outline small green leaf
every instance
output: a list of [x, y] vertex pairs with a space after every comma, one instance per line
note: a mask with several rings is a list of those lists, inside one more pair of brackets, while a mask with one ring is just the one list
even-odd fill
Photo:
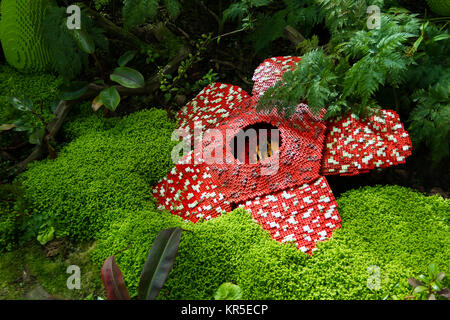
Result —
[[436, 281], [442, 281], [444, 279], [445, 275], [445, 273], [443, 272], [439, 272], [436, 277]]
[[72, 82], [68, 85], [62, 85], [60, 88], [60, 96], [61, 100], [75, 100], [81, 97], [87, 91], [88, 87], [88, 83], [83, 81], [74, 81], [76, 82]]
[[19, 100], [18, 98], [14, 97], [8, 97], [8, 101], [10, 102], [13, 107], [20, 111], [22, 111], [24, 112], [32, 110], [32, 104], [31, 100], [27, 99]]
[[28, 122], [27, 122], [22, 119], [20, 119], [12, 123], [16, 126], [14, 129], [15, 131], [20, 132], [27, 131], [31, 132], [33, 129], [32, 125]]
[[126, 51], [118, 60], [118, 62], [119, 66], [123, 67], [134, 58], [137, 52], [135, 51]]
[[72, 34], [74, 38], [81, 50], [88, 54], [90, 54], [94, 53], [95, 49], [95, 44], [92, 38], [85, 30], [81, 29], [75, 29]]
[[420, 293], [426, 291], [427, 291], [427, 287], [423, 286], [417, 286], [416, 288], [415, 286], [414, 292], [416, 293]]
[[435, 280], [438, 273], [438, 268], [436, 263], [431, 263], [428, 268], [430, 278], [433, 280]]
[[145, 83], [145, 81], [143, 75], [139, 72], [138, 71], [131, 68], [125, 67], [119, 67], [114, 70], [113, 74], [110, 75], [110, 79], [120, 84], [125, 87], [130, 88], [139, 88], [144, 87]]
[[238, 300], [242, 298], [242, 292], [241, 288], [237, 285], [232, 283], [226, 282], [228, 283], [223, 283], [217, 290], [214, 296], [215, 300]]
[[431, 286], [433, 290], [438, 291], [442, 290], [442, 289], [439, 285], [438, 283], [434, 282], [433, 282]]
[[94, 112], [98, 111], [104, 104], [100, 97], [101, 96], [97, 96], [92, 102], [91, 106]]
[[107, 108], [113, 111], [115, 111], [117, 107], [120, 102], [120, 95], [116, 88], [114, 87], [110, 87], [100, 92], [99, 97], [99, 102], [102, 101], [106, 108]]
[[32, 132], [29, 137], [29, 143], [37, 145], [41, 144], [42, 138], [43, 138], [45, 133], [45, 129], [43, 128], [34, 128]]

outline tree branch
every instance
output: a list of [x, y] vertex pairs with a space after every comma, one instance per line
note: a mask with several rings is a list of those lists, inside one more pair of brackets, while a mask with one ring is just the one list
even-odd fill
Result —
[[290, 40], [295, 47], [296, 47], [302, 42], [307, 39], [301, 34], [301, 33], [294, 28], [288, 25], [284, 28], [283, 32], [286, 37]]

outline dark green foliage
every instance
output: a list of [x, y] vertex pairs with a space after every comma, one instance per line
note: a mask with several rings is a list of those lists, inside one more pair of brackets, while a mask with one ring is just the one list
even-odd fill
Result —
[[[123, 211], [110, 230], [104, 233], [92, 257], [97, 264], [102, 264], [105, 258], [133, 243], [132, 247], [119, 254], [117, 260], [131, 293], [136, 294], [140, 271], [147, 255], [146, 249], [150, 246], [160, 230], [171, 227], [179, 227], [193, 231], [183, 234], [175, 264], [160, 294], [159, 299], [210, 299], [223, 282], [233, 282], [242, 288], [244, 299], [367, 299], [402, 298], [409, 293], [408, 277], [418, 275], [434, 260], [442, 271], [448, 273], [449, 259], [446, 249], [449, 245], [449, 233], [450, 202], [437, 196], [427, 197], [408, 189], [394, 186], [369, 187], [347, 192], [338, 200], [340, 214], [343, 220], [342, 229], [335, 231], [332, 239], [322, 243], [312, 257], [303, 254], [290, 244], [281, 244], [271, 239], [269, 234], [253, 221], [250, 214], [240, 209], [210, 221], [194, 224], [184, 222], [178, 217], [167, 213], [147, 212], [136, 213]], [[369, 289], [367, 285], [369, 275], [367, 270], [372, 264], [380, 267], [381, 287], [378, 291]]]
[[141, 273], [138, 289], [138, 296], [140, 299], [153, 300], [157, 297], [161, 289], [166, 281], [175, 261], [183, 229], [179, 228], [167, 228], [169, 229], [162, 230], [156, 237], [150, 250]]
[[[43, 38], [49, 48], [49, 52], [51, 59], [52, 69], [61, 75], [68, 79], [72, 79], [83, 71], [88, 65], [88, 54], [82, 51], [75, 40], [74, 31], [67, 28], [67, 16], [65, 7], [49, 6], [43, 21]], [[94, 25], [88, 14], [82, 11], [81, 18], [82, 31], [88, 33], [96, 46], [106, 51], [108, 50], [108, 42], [103, 34], [103, 30]]]
[[[57, 237], [66, 235], [72, 238], [90, 239], [95, 237], [98, 230], [108, 224], [110, 210], [122, 208], [132, 210], [150, 209], [154, 207], [151, 188], [160, 178], [164, 177], [173, 165], [170, 154], [174, 143], [169, 139], [176, 125], [168, 120], [164, 111], [154, 109], [136, 113], [118, 121], [113, 119], [114, 127], [100, 131], [90, 130], [67, 145], [59, 154], [57, 159], [33, 163], [20, 179], [24, 188], [24, 197], [34, 209], [34, 218], [46, 217], [45, 222], [56, 228]], [[88, 118], [88, 124], [93, 120]]]
[[[49, 74], [23, 74], [6, 65], [0, 65], [0, 123], [6, 123], [11, 120], [16, 118], [19, 113], [8, 107], [7, 97], [16, 97], [21, 99], [25, 97], [30, 98], [33, 103], [36, 112], [40, 113], [46, 120], [50, 120], [52, 116], [50, 109], [54, 101], [58, 99], [58, 86], [62, 83], [61, 79]], [[42, 113], [40, 108], [42, 104]]]
[[15, 247], [19, 230], [20, 219], [21, 213], [20, 214], [21, 209], [18, 201], [20, 197], [20, 192], [17, 186], [6, 184], [1, 184], [0, 187], [0, 252], [5, 251], [3, 250], [9, 251]]
[[[124, 0], [123, 13], [124, 23], [126, 27], [131, 28], [137, 25], [144, 23], [148, 19], [152, 19], [156, 17], [160, 0]], [[167, 10], [170, 17], [174, 18], [179, 14], [180, 10], [180, 5], [178, 0], [163, 0], [165, 6]]]
[[[321, 49], [317, 49], [305, 54], [296, 69], [283, 75], [283, 81], [267, 91], [259, 103], [259, 108], [267, 108], [276, 107], [288, 116], [294, 112], [299, 101], [307, 101], [312, 111], [318, 114], [322, 108], [328, 109], [326, 117], [336, 116], [349, 111], [361, 116], [369, 114], [371, 109], [379, 107], [373, 96], [380, 86], [386, 85], [397, 87], [403, 80], [406, 75], [408, 65], [413, 61], [404, 56], [405, 42], [417, 33], [419, 28], [418, 20], [411, 16], [403, 14], [394, 16], [386, 14], [382, 16], [380, 29], [348, 31], [340, 34], [341, 43], [335, 47], [328, 48], [332, 54], [327, 54]], [[333, 26], [338, 33], [342, 26]]]
[[435, 164], [449, 156], [450, 126], [450, 99], [449, 95], [450, 91], [450, 71], [436, 84], [429, 87], [428, 91], [421, 89], [415, 92], [413, 99], [417, 102], [417, 106], [412, 112], [410, 117], [411, 123], [409, 129], [413, 138], [413, 142], [417, 145], [423, 144], [428, 147], [432, 152], [432, 159]]
[[61, 83], [61, 79], [49, 74], [24, 74], [20, 73], [10, 66], [4, 65], [0, 65], [0, 125], [5, 124], [15, 124], [15, 128], [11, 130], [0, 133], [0, 147], [12, 147], [14, 143], [19, 144], [28, 139], [28, 135], [23, 135], [23, 131], [28, 131], [30, 134], [34, 129], [39, 130], [43, 130], [43, 123], [38, 117], [30, 112], [24, 112], [17, 109], [9, 102], [11, 97], [15, 97], [21, 100], [30, 99], [32, 106], [32, 111], [42, 118], [45, 122], [49, 122], [54, 117], [52, 113], [52, 107], [57, 99], [58, 95], [58, 87]]
[[440, 15], [445, 16], [449, 16], [450, 14], [450, 1], [448, 0], [427, 0], [427, 2], [430, 7], [432, 11]]
[[239, 0], [233, 2], [223, 13], [223, 21], [238, 20], [243, 29], [249, 30], [248, 39], [252, 44], [255, 51], [258, 52], [266, 48], [275, 40], [281, 37], [286, 26], [299, 27], [306, 36], [311, 30], [322, 18], [318, 9], [313, 0], [305, 0], [301, 1], [295, 0], [285, 0], [281, 1], [265, 0]]
[[[409, 121], [415, 150], [425, 146], [432, 155], [434, 165], [444, 162], [449, 156], [448, 131], [448, 111], [449, 99], [445, 92], [450, 84], [448, 75], [450, 43], [448, 32], [444, 27], [420, 20], [417, 14], [413, 14], [402, 8], [388, 8], [392, 1], [342, 0], [317, 0], [321, 13], [325, 18], [325, 24], [331, 35], [328, 45], [318, 48], [312, 48], [313, 38], [300, 47], [306, 52], [295, 71], [285, 73], [282, 80], [274, 87], [267, 90], [257, 106], [261, 109], [269, 109], [276, 108], [288, 116], [292, 114], [300, 101], [306, 102], [314, 113], [318, 114], [322, 107], [326, 109], [325, 119], [342, 115], [351, 112], [364, 118], [380, 107], [395, 109], [405, 121]], [[368, 5], [378, 5], [381, 10], [380, 28], [369, 29], [366, 23], [369, 17], [367, 11]]]

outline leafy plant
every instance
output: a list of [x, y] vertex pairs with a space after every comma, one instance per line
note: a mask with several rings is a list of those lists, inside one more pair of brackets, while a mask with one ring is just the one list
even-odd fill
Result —
[[67, 19], [66, 8], [50, 5], [47, 9], [43, 22], [43, 39], [48, 47], [53, 70], [68, 80], [71, 80], [80, 74], [84, 68], [88, 67], [89, 55], [93, 54], [96, 47], [100, 48], [105, 51], [109, 51], [109, 45], [102, 29], [95, 26], [92, 20], [85, 10], [82, 10], [81, 19], [81, 30], [71, 30], [67, 28]]
[[[327, 111], [326, 118], [336, 116], [350, 111], [360, 116], [366, 116], [379, 105], [373, 96], [381, 86], [387, 85], [397, 87], [403, 80], [406, 74], [407, 67], [411, 62], [401, 53], [406, 49], [404, 43], [418, 31], [418, 22], [413, 17], [404, 15], [383, 15], [380, 29], [351, 31], [344, 42], [328, 49], [328, 55], [323, 48], [313, 50], [305, 54], [294, 71], [289, 71], [283, 74], [283, 80], [267, 90], [259, 103], [259, 108], [276, 108], [289, 116], [294, 112], [296, 107], [300, 101], [307, 101], [313, 113], [318, 114], [324, 107]], [[333, 26], [338, 30], [340, 26]]]
[[[152, 300], [156, 299], [172, 268], [176, 257], [181, 236], [182, 228], [170, 228], [164, 230], [159, 233], [153, 243], [141, 273], [138, 290], [138, 298], [145, 300]], [[110, 256], [104, 263], [101, 272], [102, 280], [107, 293], [108, 300], [129, 300], [130, 298], [128, 291], [125, 285], [121, 271], [116, 262], [114, 256]]]
[[248, 39], [253, 45], [254, 50], [258, 52], [265, 48], [271, 43], [282, 36], [284, 28], [288, 25], [295, 27], [299, 25], [306, 35], [316, 24], [322, 20], [318, 7], [313, 0], [302, 0], [304, 1], [290, 0], [277, 1], [271, 0], [239, 0], [233, 2], [223, 13], [223, 21], [239, 20], [241, 30], [247, 30], [252, 32], [248, 34]]
[[217, 290], [214, 296], [215, 301], [216, 300], [240, 300], [242, 297], [242, 290], [238, 285], [228, 282], [227, 283], [223, 283]]
[[417, 103], [417, 107], [411, 112], [410, 119], [411, 123], [409, 129], [413, 138], [413, 142], [417, 145], [423, 145], [428, 147], [432, 152], [432, 160], [435, 165], [449, 156], [450, 126], [449, 128], [450, 118], [450, 99], [449, 95], [450, 89], [450, 73], [447, 73], [446, 77], [442, 77], [440, 81], [433, 86], [429, 86], [428, 90], [422, 89], [416, 91], [412, 96], [413, 100]]
[[[414, 288], [413, 293], [415, 294], [415, 298], [422, 299], [432, 300], [436, 300], [439, 296], [450, 300], [450, 291], [448, 288], [444, 288], [442, 282], [445, 277], [445, 272], [439, 272], [438, 267], [436, 263], [431, 263], [428, 267], [428, 276], [422, 274], [418, 276], [418, 279], [414, 278], [409, 278], [408, 283]], [[410, 296], [405, 299], [411, 298]]]
[[[160, 4], [161, 0], [123, 0], [124, 5], [122, 12], [124, 20], [124, 23], [127, 28], [131, 28], [143, 23], [148, 19], [152, 19], [156, 17], [159, 4]], [[175, 18], [179, 14], [180, 10], [180, 3], [176, 0], [163, 0], [163, 2], [166, 7], [168, 13], [171, 18]]]
[[[135, 57], [136, 51], [128, 51], [118, 59], [119, 66], [110, 74], [109, 79], [121, 85], [126, 88], [141, 88], [145, 86], [144, 76], [137, 70], [125, 66]], [[120, 102], [120, 95], [117, 89], [113, 86], [106, 86], [92, 102], [92, 110], [97, 111], [104, 105], [108, 110], [115, 111]], [[95, 44], [88, 33], [84, 32], [77, 32], [75, 33], [76, 42], [82, 51], [93, 56], [104, 79], [98, 83], [105, 85], [108, 80], [102, 66], [95, 55]], [[88, 90], [88, 83], [85, 82], [76, 81], [61, 87], [61, 98], [65, 100], [74, 100], [80, 98]]]
[[37, 239], [41, 245], [44, 245], [53, 240], [55, 235], [55, 231], [54, 227], [48, 224], [43, 224], [40, 228], [37, 237]]

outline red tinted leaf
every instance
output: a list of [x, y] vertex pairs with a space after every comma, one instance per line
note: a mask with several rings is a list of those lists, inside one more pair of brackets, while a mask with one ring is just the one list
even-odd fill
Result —
[[411, 286], [415, 288], [415, 287], [420, 286], [424, 286], [426, 285], [422, 282], [414, 278], [410, 278], [409, 277], [408, 282]]
[[106, 259], [102, 267], [101, 272], [101, 277], [107, 294], [108, 300], [130, 300], [129, 294], [124, 282], [123, 276], [119, 267], [117, 264], [114, 256], [110, 256], [110, 257]]

